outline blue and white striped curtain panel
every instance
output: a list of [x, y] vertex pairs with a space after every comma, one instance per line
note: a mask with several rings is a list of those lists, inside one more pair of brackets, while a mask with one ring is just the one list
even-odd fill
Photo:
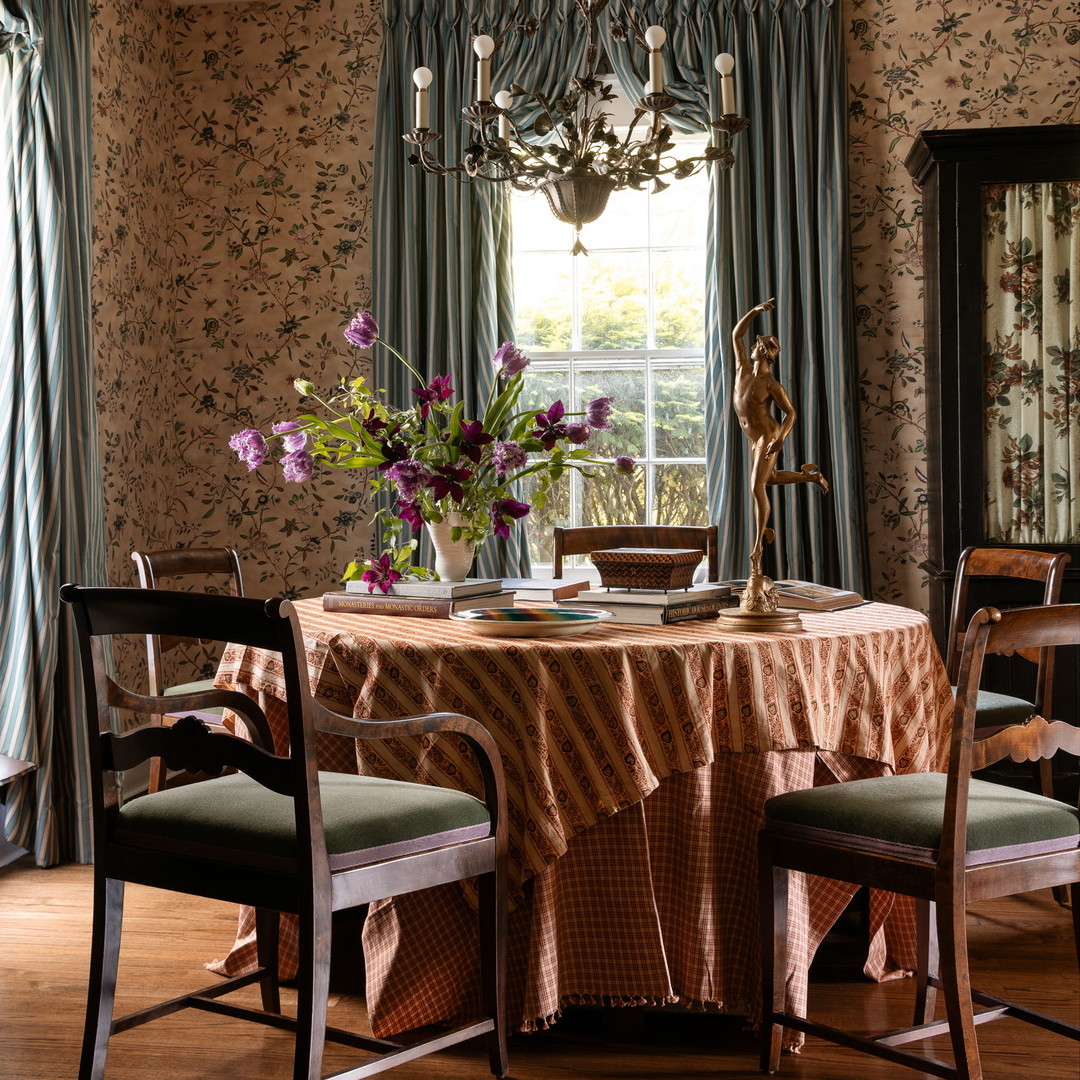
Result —
[[0, 752], [38, 763], [39, 771], [16, 782], [8, 800], [5, 831], [9, 840], [31, 850], [40, 866], [66, 858], [91, 859], [83, 695], [72, 628], [59, 612], [58, 589], [64, 581], [105, 584], [104, 509], [97, 444], [90, 325], [90, 149], [89, 16], [84, 0], [1, 0], [0, 11], [0, 161], [4, 210], [0, 215], [0, 292], [5, 314], [0, 326], [0, 366], [5, 382], [0, 429]]

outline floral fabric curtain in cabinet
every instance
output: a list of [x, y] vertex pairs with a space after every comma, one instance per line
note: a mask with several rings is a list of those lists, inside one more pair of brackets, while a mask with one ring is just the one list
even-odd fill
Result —
[[1080, 238], [1080, 181], [985, 186], [984, 191], [984, 274], [986, 301], [984, 320], [986, 522], [988, 538], [1001, 543], [1059, 544], [1080, 542]]

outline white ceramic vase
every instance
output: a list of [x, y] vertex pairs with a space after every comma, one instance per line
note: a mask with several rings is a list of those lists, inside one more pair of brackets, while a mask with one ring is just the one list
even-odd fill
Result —
[[444, 522], [434, 523], [425, 523], [435, 554], [434, 568], [441, 580], [458, 581], [466, 578], [472, 566], [476, 545], [462, 538], [456, 541], [451, 539], [451, 528], [462, 524], [461, 514], [452, 513], [445, 516]]

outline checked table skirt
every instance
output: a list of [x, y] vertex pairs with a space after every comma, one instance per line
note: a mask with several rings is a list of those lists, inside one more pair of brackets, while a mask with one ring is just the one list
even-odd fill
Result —
[[[944, 767], [952, 706], [951, 690], [925, 615], [883, 603], [803, 617], [803, 631], [770, 635], [723, 631], [711, 620], [664, 626], [603, 625], [581, 637], [544, 639], [485, 638], [447, 620], [323, 612], [318, 599], [295, 604], [304, 630], [312, 691], [329, 705], [358, 717], [386, 719], [433, 711], [461, 712], [485, 723], [501, 747], [507, 781], [511, 907], [508, 1012], [515, 1029], [526, 1031], [551, 1024], [567, 1004], [682, 1004], [757, 1016], [758, 994], [756, 838], [765, 799], [784, 791], [894, 772], [927, 771]], [[363, 929], [369, 1021], [378, 1037], [469, 1017], [478, 1003], [473, 896], [457, 883], [373, 904]], [[479, 779], [466, 749], [447, 738], [371, 743], [319, 736], [320, 768], [446, 784], [479, 793]], [[853, 887], [796, 874], [790, 904], [789, 1008], [804, 1006], [808, 966], [818, 945], [851, 898]], [[877, 980], [903, 976], [915, 966], [914, 913], [908, 901], [873, 892], [866, 973]], [[259, 698], [278, 740], [286, 737], [279, 656], [229, 645], [216, 682]], [[255, 965], [252, 913], [244, 910], [233, 951], [211, 969], [234, 975]], [[296, 948], [291, 918], [282, 917], [281, 974], [295, 972]]]

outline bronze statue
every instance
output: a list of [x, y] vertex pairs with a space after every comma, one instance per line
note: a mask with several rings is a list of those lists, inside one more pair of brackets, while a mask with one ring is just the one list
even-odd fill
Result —
[[[732, 333], [732, 341], [736, 358], [736, 376], [733, 397], [734, 410], [749, 441], [752, 455], [751, 484], [757, 530], [755, 543], [750, 556], [751, 572], [741, 605], [743, 610], [761, 613], [775, 611], [777, 606], [775, 587], [761, 572], [763, 545], [774, 541], [774, 532], [768, 525], [771, 508], [766, 488], [770, 486], [814, 482], [825, 493], [829, 484], [816, 464], [804, 464], [799, 471], [776, 469], [777, 460], [796, 419], [796, 412], [787, 394], [773, 374], [772, 367], [781, 349], [776, 336], [758, 336], [748, 356], [745, 348], [744, 337], [755, 315], [775, 309], [775, 298], [754, 307], [739, 320]], [[783, 420], [777, 419], [772, 410], [774, 403]]]

